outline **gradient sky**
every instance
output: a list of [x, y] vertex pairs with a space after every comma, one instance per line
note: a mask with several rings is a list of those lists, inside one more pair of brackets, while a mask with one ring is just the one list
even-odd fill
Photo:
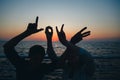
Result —
[[[82, 28], [86, 26], [88, 27], [88, 30], [91, 30], [91, 35], [87, 38], [90, 39], [97, 39], [116, 38], [120, 38], [120, 0], [0, 0], [0, 39], [5, 40], [5, 39], [9, 39], [17, 35], [25, 30], [29, 22], [30, 23], [34, 23], [35, 21], [36, 16], [39, 16], [39, 24], [38, 28], [42, 27], [43, 28], [44, 28], [49, 25], [53, 27], [54, 31], [54, 35], [53, 39], [54, 41], [57, 40], [56, 32], [55, 30], [55, 26], [59, 26], [59, 27], [64, 23], [65, 25], [64, 30], [66, 33], [68, 39], [70, 39], [70, 37]], [[45, 40], [45, 36], [44, 31], [39, 33], [38, 33], [31, 36], [26, 39], [28, 40]]]

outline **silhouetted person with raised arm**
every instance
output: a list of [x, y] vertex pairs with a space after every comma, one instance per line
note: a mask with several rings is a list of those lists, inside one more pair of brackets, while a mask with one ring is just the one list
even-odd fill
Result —
[[[35, 45], [30, 48], [29, 53], [29, 61], [27, 61], [23, 58], [20, 57], [15, 49], [15, 47], [20, 41], [29, 36], [33, 34], [43, 30], [43, 28], [37, 29], [38, 20], [38, 16], [36, 19], [36, 22], [34, 23], [30, 23], [27, 28], [27, 30], [26, 30], [22, 33], [15, 37], [9, 41], [4, 45], [4, 51], [7, 57], [14, 66], [16, 69], [16, 80], [42, 80], [43, 76], [49, 72], [53, 70], [54, 70], [55, 66], [54, 68], [54, 64], [55, 63], [52, 64], [51, 62], [50, 64], [40, 63], [42, 62], [45, 55], [45, 50], [42, 46], [38, 45]], [[46, 31], [46, 35], [49, 43], [50, 40], [51, 42], [51, 37], [48, 35], [51, 35], [51, 32], [50, 34], [47, 27]], [[49, 56], [49, 50], [51, 50], [51, 44], [48, 44], [49, 48], [47, 50]], [[53, 56], [55, 56], [55, 54], [52, 55], [52, 52], [50, 55], [50, 59]], [[54, 62], [54, 61], [54, 59], [52, 59], [53, 61]]]
[[72, 37], [70, 41], [67, 41], [66, 38], [65, 32], [63, 30], [64, 25], [62, 25], [60, 32], [56, 26], [56, 32], [57, 30], [58, 37], [61, 43], [65, 46], [66, 46], [67, 49], [66, 50], [60, 58], [61, 58], [60, 61], [61, 62], [66, 64], [66, 66], [64, 66], [63, 80], [70, 80], [68, 79], [75, 80], [92, 80], [92, 77], [94, 73], [95, 69], [95, 65], [94, 61], [92, 57], [86, 50], [76, 46], [75, 44], [82, 40], [82, 38], [87, 36], [90, 35], [90, 31], [86, 32], [82, 34], [82, 33], [87, 27], [84, 28], [77, 33]]
[[53, 30], [51, 26], [47, 26], [49, 27], [46, 27], [45, 34], [46, 34], [47, 42], [47, 53], [53, 64], [57, 64], [55, 65], [58, 66], [58, 58], [53, 48], [52, 43]]

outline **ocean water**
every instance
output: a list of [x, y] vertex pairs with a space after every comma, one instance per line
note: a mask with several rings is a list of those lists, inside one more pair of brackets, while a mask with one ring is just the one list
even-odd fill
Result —
[[[120, 54], [120, 41], [116, 40], [111, 41], [103, 40], [99, 41], [101, 40], [92, 40], [88, 41], [82, 41], [77, 44], [77, 46], [81, 47], [85, 49], [89, 52], [94, 56], [119, 56]], [[34, 41], [23, 41], [19, 43], [16, 47], [17, 52], [22, 56], [27, 56], [28, 54], [29, 48], [34, 45], [40, 45], [44, 47], [46, 51], [47, 45], [47, 43], [46, 42]], [[66, 47], [64, 46], [59, 42], [53, 42], [53, 47], [57, 55], [59, 56], [65, 51]], [[5, 56], [5, 55], [3, 51], [3, 45], [4, 45], [6, 41], [0, 41], [0, 56]]]
[[[119, 76], [120, 72], [120, 41], [118, 40], [91, 40], [89, 41], [82, 41], [76, 45], [80, 47], [81, 47], [87, 50], [93, 57], [96, 63], [96, 71], [94, 77], [95, 80], [120, 80]], [[15, 80], [15, 69], [8, 60], [7, 60], [3, 51], [3, 47], [2, 47], [5, 43], [7, 41], [0, 41], [0, 80]], [[46, 43], [47, 44], [46, 42], [36, 41], [23, 41], [19, 43], [16, 47], [16, 49], [19, 55], [22, 56], [28, 56], [28, 52], [30, 47], [34, 45], [42, 45], [45, 49], [45, 51], [47, 47]], [[53, 45], [53, 47], [57, 55], [59, 56], [65, 51], [66, 47], [64, 46], [59, 42], [54, 42]], [[52, 76], [46, 77], [48, 78], [44, 80], [62, 80], [60, 76], [62, 73], [62, 72], [58, 70], [58, 71], [54, 73], [54, 77]], [[55, 79], [52, 79], [53, 78]]]

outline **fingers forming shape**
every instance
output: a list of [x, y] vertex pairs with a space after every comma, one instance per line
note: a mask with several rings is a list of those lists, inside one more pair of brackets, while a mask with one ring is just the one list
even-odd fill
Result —
[[47, 26], [45, 32], [53, 33], [53, 30], [51, 26]]
[[90, 31], [86, 31], [88, 32], [84, 32], [82, 35], [82, 37], [85, 37], [90, 35]]
[[62, 24], [61, 31], [62, 33], [63, 30], [64, 24]]
[[35, 24], [38, 25], [38, 21], [39, 17], [37, 15], [36, 19]]
[[88, 28], [86, 27], [85, 27], [79, 31], [81, 33], [86, 29]]
[[56, 25], [56, 29], [57, 35], [59, 32], [59, 31]]

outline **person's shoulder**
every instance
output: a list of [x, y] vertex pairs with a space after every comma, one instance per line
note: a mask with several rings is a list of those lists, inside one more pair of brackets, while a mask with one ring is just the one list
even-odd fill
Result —
[[89, 52], [85, 49], [84, 48], [80, 48], [80, 54], [90, 56], [88, 57], [92, 57], [90, 53], [91, 52]]
[[83, 48], [79, 48], [81, 53], [88, 53], [88, 51], [87, 50]]

